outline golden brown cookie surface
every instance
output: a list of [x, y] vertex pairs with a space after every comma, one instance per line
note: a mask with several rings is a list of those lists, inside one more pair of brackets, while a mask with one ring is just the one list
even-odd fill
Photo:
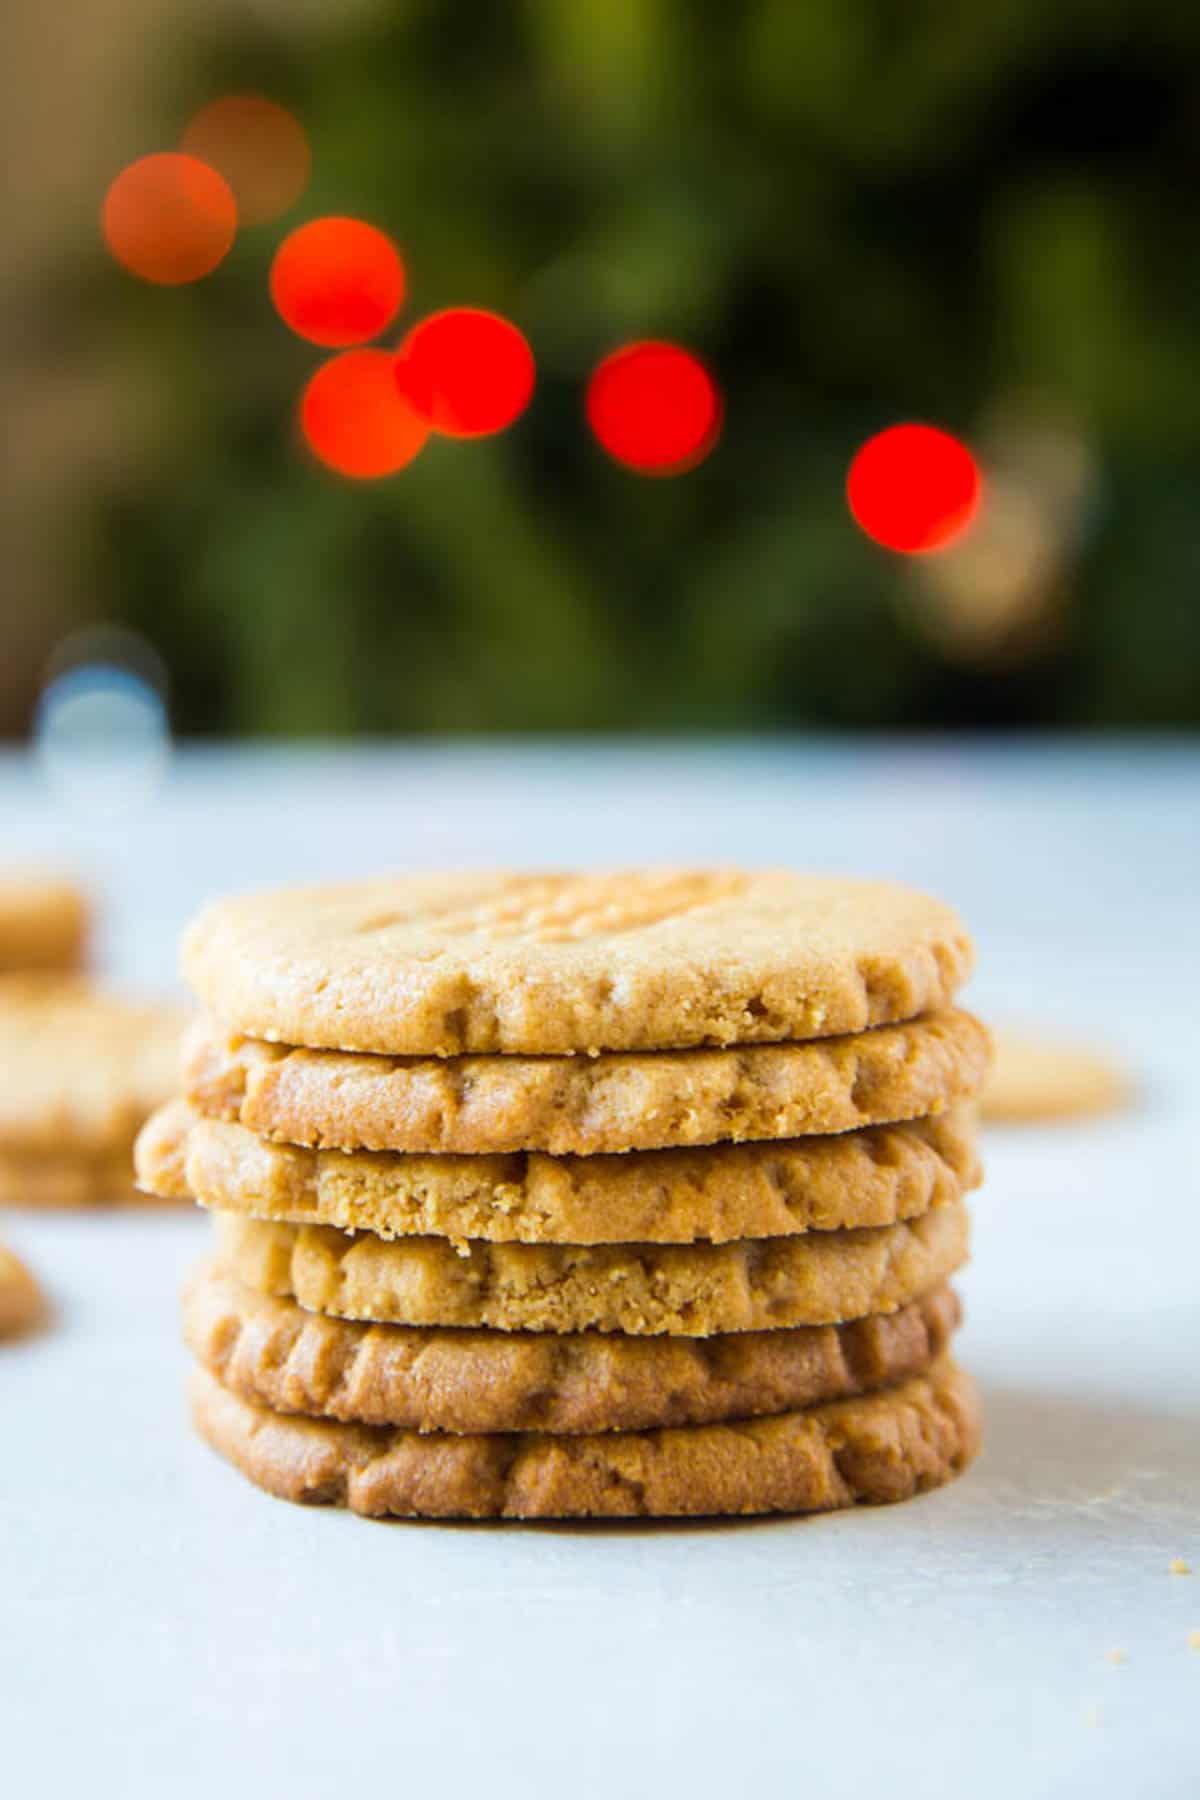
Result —
[[184, 1294], [184, 1334], [193, 1355], [229, 1390], [259, 1406], [346, 1421], [457, 1433], [537, 1430], [573, 1433], [639, 1429], [735, 1419], [785, 1411], [872, 1390], [924, 1371], [945, 1348], [961, 1317], [956, 1294], [941, 1284], [896, 1312], [842, 1325], [742, 1333], [702, 1339], [632, 1337], [591, 1332], [557, 1335], [361, 1324], [307, 1312], [293, 1301], [260, 1295], [209, 1264], [196, 1271]]
[[723, 1241], [895, 1223], [959, 1198], [980, 1178], [973, 1127], [965, 1112], [830, 1137], [586, 1157], [552, 1157], [538, 1152], [468, 1156], [315, 1150], [265, 1141], [237, 1124], [202, 1118], [181, 1102], [171, 1102], [152, 1118], [139, 1137], [136, 1152], [138, 1179], [150, 1193], [271, 1220], [329, 1225], [391, 1237], [429, 1234], [504, 1242], [598, 1243]]
[[581, 1155], [827, 1134], [941, 1113], [976, 1092], [989, 1065], [989, 1034], [969, 1013], [953, 1010], [843, 1038], [717, 1050], [530, 1057], [517, 1055], [407, 1058], [301, 1049], [224, 1035], [204, 1020], [189, 1031], [183, 1059], [186, 1097], [203, 1114], [240, 1123], [256, 1134], [292, 1143], [333, 1148], [469, 1154], [540, 1150], [557, 1155]]
[[308, 1310], [375, 1322], [560, 1332], [589, 1330], [691, 1336], [837, 1322], [895, 1310], [953, 1273], [967, 1258], [967, 1210], [955, 1202], [903, 1223], [872, 1230], [829, 1232], [720, 1245], [630, 1245], [583, 1247], [472, 1242], [458, 1247], [434, 1236], [384, 1241], [369, 1234], [349, 1235], [328, 1227], [273, 1224], [227, 1213], [215, 1213], [220, 1260], [235, 1277], [264, 1294], [293, 1297]]
[[981, 1429], [978, 1398], [969, 1378], [944, 1356], [928, 1373], [878, 1393], [746, 1422], [576, 1436], [539, 1434], [436, 1436], [276, 1414], [236, 1397], [200, 1368], [193, 1373], [193, 1418], [209, 1445], [269, 1493], [298, 1502], [344, 1505], [363, 1515], [444, 1518], [637, 1518], [813, 1512], [903, 1500], [954, 1478], [977, 1452]]
[[973, 950], [964, 928], [950, 907], [894, 883], [719, 869], [638, 871], [591, 875], [496, 873], [418, 876], [249, 896], [214, 904], [194, 922], [184, 942], [184, 972], [210, 1012], [234, 1030], [254, 1038], [332, 1049], [443, 1056], [470, 1052], [540, 1054], [779, 1041], [854, 1032], [945, 1006], [970, 970]]

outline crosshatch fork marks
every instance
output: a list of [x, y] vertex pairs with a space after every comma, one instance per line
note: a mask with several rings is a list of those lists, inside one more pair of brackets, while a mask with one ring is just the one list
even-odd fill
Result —
[[[409, 908], [391, 908], [357, 924], [355, 936], [380, 935], [398, 927], [436, 925], [439, 935], [458, 938], [479, 934], [486, 938], [551, 943], [612, 936], [642, 929], [681, 917], [721, 900], [735, 898], [747, 889], [747, 877], [735, 871], [673, 873], [633, 891], [624, 876], [514, 877], [497, 882], [495, 894], [471, 906], [426, 904]], [[440, 952], [429, 951], [422, 961]]]

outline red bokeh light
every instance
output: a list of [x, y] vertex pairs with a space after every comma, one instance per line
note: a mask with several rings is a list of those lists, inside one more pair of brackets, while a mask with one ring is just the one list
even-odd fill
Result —
[[228, 184], [218, 172], [193, 156], [171, 152], [150, 154], [127, 166], [111, 183], [102, 206], [101, 229], [109, 251], [122, 266], [141, 279], [161, 285], [181, 285], [204, 277], [219, 265], [235, 241], [238, 219], [236, 201]]
[[297, 228], [286, 237], [275, 254], [270, 273], [270, 295], [283, 321], [300, 336], [328, 348], [363, 344], [387, 328], [401, 305], [406, 285], [404, 268], [395, 245], [382, 231], [358, 219], [326, 216]]
[[982, 484], [978, 465], [966, 446], [946, 432], [926, 424], [902, 424], [887, 429], [865, 442], [852, 461], [847, 480], [847, 499], [855, 521], [873, 539], [891, 550], [908, 554], [928, 553], [945, 547], [966, 530], [978, 511]]
[[181, 149], [216, 168], [233, 190], [242, 224], [256, 224], [275, 219], [295, 203], [307, 185], [312, 161], [308, 141], [302, 126], [285, 108], [259, 94], [237, 94], [219, 98], [197, 111], [181, 138]]
[[646, 341], [625, 346], [605, 357], [590, 377], [585, 404], [588, 422], [599, 443], [615, 460], [643, 474], [675, 475], [695, 467], [711, 452], [720, 434], [723, 407], [718, 386], [704, 364], [690, 352], [667, 342]]
[[311, 376], [300, 402], [300, 426], [307, 445], [318, 459], [337, 472], [356, 479], [373, 479], [394, 473], [413, 460], [428, 439], [429, 427], [404, 400], [396, 381], [395, 353], [373, 349], [349, 350], [330, 359]]
[[535, 362], [528, 342], [516, 326], [494, 313], [474, 308], [452, 308], [427, 317], [411, 330], [399, 350], [398, 378], [404, 395], [435, 431], [447, 436], [469, 438], [497, 433], [513, 423], [528, 405], [535, 385]]

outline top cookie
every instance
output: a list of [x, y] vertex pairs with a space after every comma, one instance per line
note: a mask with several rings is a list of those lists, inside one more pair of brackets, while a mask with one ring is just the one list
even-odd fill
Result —
[[37, 970], [67, 970], [77, 968], [83, 962], [89, 925], [89, 909], [81, 892], [70, 881], [28, 874], [0, 876], [0, 971]]
[[162, 1006], [135, 1003], [96, 989], [81, 978], [8, 974], [0, 980], [0, 1066], [5, 1074], [0, 1090], [0, 1153], [41, 1157], [114, 1157], [129, 1152], [135, 1134], [148, 1115], [168, 1097], [176, 1082], [182, 1016]]
[[972, 944], [952, 908], [894, 883], [771, 872], [654, 870], [596, 875], [473, 873], [399, 878], [249, 896], [212, 905], [193, 923], [184, 940], [183, 972], [220, 1021], [245, 1035], [320, 1049], [441, 1056], [475, 1052], [539, 1054], [675, 1048], [824, 1037], [907, 1019], [946, 1005], [971, 969]]

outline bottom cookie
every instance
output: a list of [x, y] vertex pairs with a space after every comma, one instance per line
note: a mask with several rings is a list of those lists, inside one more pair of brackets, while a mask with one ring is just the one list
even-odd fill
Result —
[[566, 1437], [537, 1434], [448, 1436], [283, 1416], [237, 1398], [201, 1368], [193, 1374], [192, 1401], [195, 1425], [207, 1442], [251, 1480], [275, 1496], [303, 1503], [344, 1505], [362, 1515], [453, 1519], [650, 1518], [814, 1512], [899, 1501], [949, 1481], [977, 1452], [982, 1422], [974, 1383], [946, 1356], [925, 1374], [874, 1394], [745, 1422]]

